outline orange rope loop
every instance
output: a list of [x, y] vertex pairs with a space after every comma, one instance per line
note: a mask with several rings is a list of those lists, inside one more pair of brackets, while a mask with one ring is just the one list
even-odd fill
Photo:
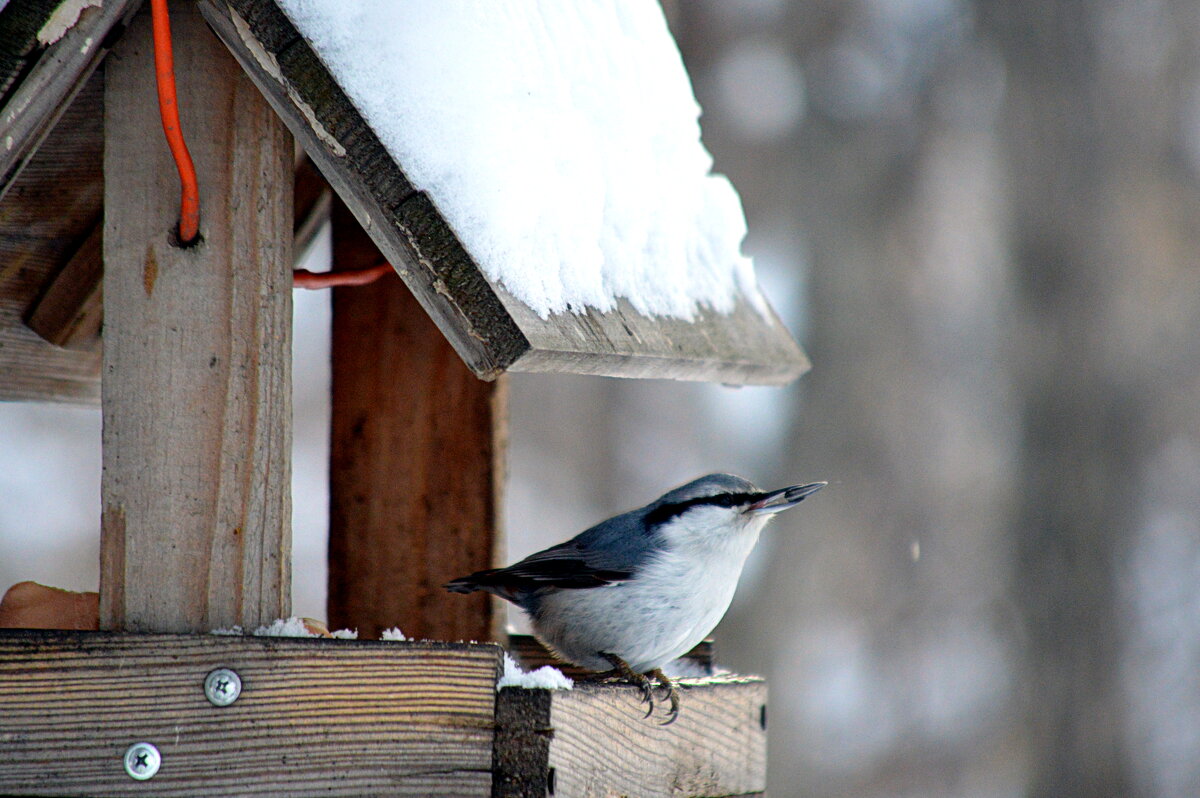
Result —
[[185, 245], [195, 242], [199, 231], [199, 193], [195, 168], [182, 134], [178, 111], [167, 0], [151, 0], [155, 68], [158, 98], [163, 128], [169, 147], [178, 169], [181, 186], [181, 197], [178, 235], [180, 243]]

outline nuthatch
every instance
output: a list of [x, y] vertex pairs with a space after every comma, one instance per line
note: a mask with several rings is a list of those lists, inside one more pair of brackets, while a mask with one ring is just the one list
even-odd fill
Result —
[[674, 722], [679, 710], [679, 693], [661, 668], [701, 642], [723, 617], [732, 599], [745, 562], [767, 521], [828, 484], [818, 482], [765, 492], [743, 478], [726, 474], [711, 474], [670, 491], [650, 504], [603, 521], [568, 541], [539, 552], [505, 568], [483, 570], [447, 583], [445, 589], [462, 594], [483, 589], [515, 604], [529, 614], [536, 636], [563, 660], [637, 684], [653, 712], [651, 676], [667, 689], [671, 707], [666, 723]]

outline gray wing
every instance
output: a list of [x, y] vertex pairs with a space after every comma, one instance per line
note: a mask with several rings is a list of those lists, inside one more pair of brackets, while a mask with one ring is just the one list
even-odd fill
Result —
[[525, 596], [546, 588], [571, 589], [585, 589], [605, 586], [633, 578], [639, 566], [653, 552], [656, 535], [648, 533], [642, 520], [645, 512], [643, 508], [613, 518], [587, 530], [571, 540], [536, 553], [506, 568], [485, 570], [449, 582], [444, 586], [450, 591], [463, 593], [484, 590], [518, 603]]

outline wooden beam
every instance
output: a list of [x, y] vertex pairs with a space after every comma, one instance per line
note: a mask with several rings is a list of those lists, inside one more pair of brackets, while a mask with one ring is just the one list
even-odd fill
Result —
[[547, 795], [730, 796], [765, 795], [766, 783], [766, 684], [757, 677], [720, 676], [681, 680], [681, 713], [671, 726], [659, 726], [657, 715], [647, 720], [637, 687], [578, 683], [568, 692], [504, 687], [498, 695], [496, 712], [497, 734], [494, 763], [495, 777], [492, 795], [498, 798], [541, 798]]
[[26, 324], [48, 342], [64, 348], [90, 351], [98, 348], [103, 311], [102, 292], [102, 223], [97, 221], [91, 232], [31, 306], [26, 317]]
[[773, 312], [759, 313], [745, 297], [727, 314], [703, 311], [692, 321], [643, 316], [623, 301], [611, 312], [558, 313], [544, 319], [489, 278], [479, 268], [427, 194], [416, 190], [321, 61], [273, 0], [199, 0], [203, 13], [290, 127], [296, 137], [465, 362], [478, 375], [488, 380], [505, 370], [585, 373], [629, 377], [655, 377], [740, 383], [785, 384], [807, 370], [810, 363]]
[[[98, 351], [103, 318], [102, 283], [102, 223], [96, 222], [92, 231], [33, 302], [25, 316], [25, 324], [47, 342], [63, 348], [81, 351]], [[301, 156], [295, 170], [293, 213], [294, 256], [299, 259], [328, 220], [332, 198], [332, 191], [308, 158]]]
[[0, 202], [0, 399], [94, 403], [99, 401], [100, 352], [96, 350], [71, 350], [52, 345], [28, 327], [24, 321], [30, 306], [94, 228], [102, 213], [103, 189], [103, 66], [94, 73], [12, 185], [12, 189]]
[[[411, 638], [490, 640], [492, 604], [486, 595], [459, 596], [446, 593], [440, 586], [449, 579], [493, 565], [497, 546], [504, 447], [506, 383], [480, 381], [466, 368], [399, 279], [386, 279], [362, 288], [334, 288], [333, 315], [328, 616], [332, 626], [355, 628], [368, 637], [397, 624]], [[332, 217], [335, 270], [378, 264], [380, 253], [343, 203], [335, 201]]]
[[[315, 639], [0, 631], [0, 795], [178, 796], [262, 794], [276, 796], [489, 796], [499, 652], [495, 645], [370, 642]], [[146, 783], [135, 782], [124, 771], [122, 759], [128, 745], [148, 741], [162, 754], [161, 770]], [[240, 676], [242, 691], [233, 704], [217, 708], [204, 697], [205, 675], [222, 666]]]
[[[35, 2], [11, 3], [0, 15], [0, 80], [4, 81], [0, 108], [0, 190], [3, 197], [59, 118], [120, 34], [141, 0], [113, 0], [78, 10], [73, 21], [67, 11], [72, 3], [39, 0]], [[68, 27], [54, 33], [60, 37], [47, 46], [39, 40], [51, 33], [46, 24], [56, 15], [63, 15], [60, 24]]]
[[179, 186], [162, 134], [156, 103], [148, 9], [137, 16], [107, 62], [105, 113], [104, 340], [101, 580], [101, 629], [136, 631], [201, 631], [238, 624], [250, 627], [290, 614], [290, 551], [292, 142], [281, 123], [190, 3], [173, 4], [171, 20], [182, 124], [200, 178], [202, 243], [185, 249], [171, 243], [179, 212]]

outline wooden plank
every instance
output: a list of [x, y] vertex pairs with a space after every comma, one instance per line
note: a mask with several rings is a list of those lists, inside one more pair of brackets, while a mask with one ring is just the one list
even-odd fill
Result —
[[[0, 793], [5, 795], [174, 796], [266, 795], [273, 796], [485, 796], [490, 793], [494, 711], [500, 654], [494, 645], [369, 642], [315, 639], [0, 631]], [[162, 755], [161, 771], [146, 783], [132, 781], [122, 769], [125, 748], [140, 740], [154, 744]], [[242, 680], [242, 694], [229, 706], [217, 708], [205, 700], [204, 677], [217, 666], [233, 669]]]
[[[412, 638], [490, 640], [493, 604], [486, 595], [456, 596], [440, 587], [454, 577], [493, 565], [497, 548], [504, 445], [506, 383], [479, 381], [462, 363], [401, 282], [391, 277], [365, 287], [333, 289], [333, 315], [328, 618], [334, 627], [356, 628], [369, 638], [397, 624]], [[381, 255], [342, 202], [336, 200], [332, 214], [335, 269], [366, 267], [378, 263]]]
[[808, 361], [773, 313], [761, 315], [744, 301], [732, 314], [703, 313], [693, 322], [643, 317], [625, 303], [613, 312], [563, 313], [543, 319], [483, 275], [427, 196], [416, 191], [307, 44], [272, 0], [200, 0], [206, 17], [281, 115], [312, 158], [470, 368], [488, 380], [502, 371], [563, 371], [624, 376], [711, 380], [732, 383], [786, 383], [808, 368]]
[[155, 99], [149, 9], [138, 15], [106, 63], [104, 281], [105, 313], [101, 575], [101, 628], [136, 631], [200, 631], [237, 624], [252, 627], [290, 614], [291, 303], [292, 141], [280, 122], [190, 4], [176, 4], [171, 17], [182, 123], [200, 179], [202, 243], [185, 249], [171, 243], [180, 205], [177, 175], [162, 137]]
[[102, 225], [98, 220], [92, 231], [29, 309], [26, 318], [27, 325], [45, 340], [59, 347], [89, 351], [98, 350], [103, 307], [102, 300]]
[[762, 795], [766, 788], [766, 684], [756, 677], [728, 676], [681, 680], [682, 708], [676, 723], [662, 727], [657, 716], [646, 719], [638, 688], [577, 682], [574, 691], [553, 691], [504, 687], [498, 695], [494, 795], [512, 798], [595, 796], [709, 796]]
[[[9, 3], [0, 16], [0, 76], [6, 83], [0, 117], [0, 197], [4, 196], [63, 112], [121, 33], [141, 0], [109, 0], [101, 4], [77, 10], [78, 1]], [[67, 12], [63, 24], [70, 23], [71, 10], [78, 15], [56, 41], [44, 46], [39, 40], [39, 34], [53, 14]]]
[[[102, 224], [97, 222], [92, 231], [32, 303], [25, 316], [26, 325], [49, 343], [69, 349], [99, 352], [100, 334], [103, 318], [102, 285]], [[293, 217], [294, 255], [299, 258], [328, 221], [332, 198], [332, 191], [308, 158], [301, 156], [295, 170]]]
[[28, 308], [71, 255], [80, 248], [101, 217], [103, 194], [103, 68], [96, 70], [0, 203], [0, 399], [95, 403], [99, 398], [100, 355], [98, 351], [73, 351], [54, 346], [33, 332], [23, 321]]

